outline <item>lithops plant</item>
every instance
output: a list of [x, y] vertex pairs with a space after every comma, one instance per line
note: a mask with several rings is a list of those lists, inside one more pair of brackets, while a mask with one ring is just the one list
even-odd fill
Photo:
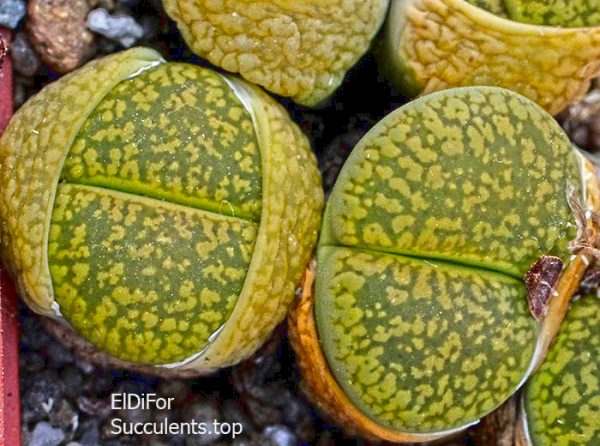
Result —
[[238, 0], [163, 0], [166, 11], [176, 22], [184, 38], [192, 50], [215, 65], [231, 72], [239, 73], [246, 79], [278, 95], [290, 97], [295, 101], [306, 106], [315, 106], [322, 102], [335, 91], [342, 81], [348, 69], [353, 66], [368, 49], [373, 38], [383, 23], [388, 6], [388, 0], [264, 0], [258, 1]]
[[597, 205], [598, 182], [556, 122], [536, 104], [516, 93], [492, 87], [473, 87], [442, 91], [416, 100], [385, 117], [359, 142], [344, 165], [327, 204], [317, 253], [313, 292], [312, 271], [308, 271], [303, 296], [290, 317], [291, 336], [304, 378], [304, 388], [321, 408], [349, 430], [368, 437], [397, 442], [423, 442], [450, 435], [474, 423], [501, 404], [519, 388], [543, 358], [588, 262], [596, 234], [582, 204]]
[[559, 333], [544, 362], [527, 385], [523, 397], [523, 404], [517, 442], [518, 446], [551, 446], [582, 445], [591, 446], [600, 444], [600, 375], [600, 301], [596, 295], [588, 295], [575, 302], [567, 315]]
[[234, 363], [250, 355], [284, 316], [315, 244], [322, 203], [322, 192], [316, 162], [306, 139], [282, 108], [255, 86], [193, 65], [166, 62], [153, 50], [138, 48], [95, 61], [43, 89], [19, 110], [0, 141], [0, 204], [2, 257], [27, 304], [36, 312], [65, 322], [96, 348], [125, 362], [202, 373]]
[[[582, 97], [589, 88], [590, 80], [600, 74], [600, 26], [597, 2], [529, 1], [511, 0], [408, 0], [392, 2], [385, 29], [385, 35], [377, 53], [382, 69], [397, 86], [409, 95], [425, 94], [447, 88], [475, 85], [499, 86], [517, 91], [535, 101], [549, 112], [555, 114]], [[519, 20], [526, 20], [534, 23], [524, 23]]]

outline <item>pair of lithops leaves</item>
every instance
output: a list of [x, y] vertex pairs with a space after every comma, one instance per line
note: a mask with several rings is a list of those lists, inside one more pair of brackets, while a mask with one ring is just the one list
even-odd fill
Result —
[[291, 98], [302, 105], [317, 106], [326, 100], [342, 82], [346, 72], [365, 54], [387, 15], [387, 22], [376, 52], [382, 71], [405, 93], [414, 96], [453, 87], [476, 85], [498, 86], [517, 91], [535, 101], [553, 115], [582, 97], [589, 87], [590, 79], [600, 74], [600, 7], [595, 0], [568, 1], [482, 0], [267, 0], [164, 0], [165, 9], [177, 23], [185, 39], [193, 51], [219, 67], [234, 72], [276, 94]]
[[[388, 115], [357, 144], [343, 168], [328, 200], [317, 250], [316, 267], [308, 271], [301, 300], [290, 316], [290, 335], [303, 373], [305, 390], [321, 408], [349, 430], [371, 438], [396, 442], [426, 442], [453, 435], [476, 423], [516, 392], [542, 362], [594, 252], [596, 228], [592, 216], [600, 201], [598, 182], [591, 165], [576, 151], [554, 119], [534, 103], [517, 93], [491, 87], [470, 87], [443, 91], [420, 98]], [[554, 349], [549, 362], [527, 389], [525, 407], [534, 431], [535, 445], [568, 444], [551, 442], [555, 430], [545, 428], [551, 411], [565, 432], [577, 432], [584, 422], [594, 434], [581, 444], [596, 444], [600, 434], [600, 419], [590, 414], [599, 409], [600, 387], [598, 301], [587, 297], [573, 314]], [[579, 371], [579, 361], [586, 362], [585, 370]], [[561, 384], [549, 383], [549, 374]], [[587, 322], [584, 314], [596, 314]]]
[[[135, 49], [96, 61], [50, 85], [21, 108], [0, 140], [0, 180], [1, 254], [26, 302], [36, 311], [57, 320], [54, 330], [88, 342], [118, 365], [165, 374], [200, 374], [234, 363], [251, 354], [284, 315], [315, 243], [322, 201], [318, 170], [305, 138], [281, 108], [254, 86], [195, 66], [165, 63], [153, 50]], [[310, 269], [302, 298], [291, 319], [291, 333], [310, 395], [345, 426], [367, 436], [397, 441], [426, 441], [459, 431], [495, 408], [525, 381], [542, 360], [583, 273], [595, 233], [583, 204], [596, 210], [598, 201], [596, 178], [551, 117], [527, 99], [508, 91], [492, 88], [447, 90], [418, 100], [384, 118], [353, 151], [329, 200], [317, 254], [316, 287], [312, 294]], [[528, 392], [529, 421], [536, 430], [546, 420], [535, 416], [548, 397], [543, 390]], [[587, 370], [581, 380], [593, 390], [594, 371]]]
[[316, 242], [323, 198], [319, 172], [307, 139], [279, 105], [258, 88], [243, 81], [192, 65], [166, 62], [153, 50], [138, 48], [94, 61], [44, 88], [15, 114], [0, 142], [0, 203], [2, 260], [15, 279], [21, 296], [32, 309], [57, 321], [50, 328], [100, 361], [164, 375], [196, 375], [235, 363], [253, 353], [285, 315]]

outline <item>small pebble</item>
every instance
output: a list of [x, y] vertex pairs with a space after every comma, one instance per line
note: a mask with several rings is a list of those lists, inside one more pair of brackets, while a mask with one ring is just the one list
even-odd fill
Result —
[[24, 0], [2, 0], [0, 3], [0, 26], [3, 26], [7, 28], [14, 29], [19, 25], [19, 23], [26, 13], [26, 5]]
[[61, 429], [57, 428], [53, 428], [49, 423], [45, 422], [38, 422], [35, 427], [29, 438], [28, 446], [56, 446], [65, 440], [65, 435]]
[[32, 45], [45, 63], [60, 73], [67, 73], [79, 67], [91, 57], [94, 49], [94, 36], [86, 27], [85, 23], [90, 7], [89, 0], [30, 0], [28, 6], [27, 28]]
[[263, 434], [265, 437], [270, 439], [274, 446], [295, 446], [297, 442], [296, 438], [292, 431], [287, 427], [283, 425], [275, 425], [273, 426], [269, 426], [264, 430]]
[[124, 15], [110, 15], [107, 10], [103, 8], [99, 8], [90, 12], [87, 18], [87, 25], [89, 29], [101, 35], [119, 43], [125, 48], [129, 48], [138, 40], [144, 36], [144, 28], [139, 24], [132, 17]]
[[14, 68], [17, 72], [26, 77], [33, 77], [38, 71], [40, 67], [40, 59], [30, 44], [24, 32], [20, 32], [16, 34], [11, 46], [11, 54]]

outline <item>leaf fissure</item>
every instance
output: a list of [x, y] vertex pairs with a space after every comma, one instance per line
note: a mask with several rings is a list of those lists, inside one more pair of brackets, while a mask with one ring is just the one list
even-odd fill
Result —
[[353, 246], [348, 246], [336, 244], [321, 244], [320, 247], [327, 247], [348, 249], [362, 252], [383, 254], [392, 257], [402, 257], [412, 259], [420, 260], [432, 266], [438, 266], [431, 262], [441, 263], [445, 265], [472, 270], [481, 271], [488, 273], [496, 274], [522, 281], [523, 277], [517, 274], [511, 274], [506, 271], [500, 269], [496, 269], [479, 264], [472, 263], [465, 261], [460, 261], [451, 258], [437, 257], [429, 255], [420, 255], [416, 253], [408, 252], [392, 252], [381, 249], [377, 249], [372, 247], [364, 248]]

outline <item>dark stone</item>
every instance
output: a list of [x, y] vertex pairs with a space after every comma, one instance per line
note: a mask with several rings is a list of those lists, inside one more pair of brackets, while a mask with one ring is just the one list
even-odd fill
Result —
[[600, 83], [596, 82], [594, 88], [579, 102], [568, 107], [567, 110], [560, 114], [557, 118], [573, 142], [579, 147], [588, 151], [596, 154], [600, 153]]
[[54, 368], [58, 369], [62, 369], [64, 366], [73, 362], [73, 356], [71, 352], [64, 346], [59, 342], [54, 341], [49, 343], [46, 350], [48, 357], [48, 361], [50, 365]]
[[600, 289], [600, 266], [596, 262], [594, 265], [587, 269], [581, 282], [579, 286], [578, 294], [597, 294]]
[[22, 344], [32, 350], [45, 351], [45, 348], [51, 339], [48, 334], [42, 328], [38, 319], [40, 317], [28, 312], [24, 312], [24, 316], [21, 322], [21, 335], [20, 340]]
[[60, 378], [65, 384], [65, 395], [69, 398], [75, 400], [81, 393], [83, 382], [83, 376], [80, 370], [76, 367], [72, 365], [68, 365], [62, 369], [60, 373]]
[[20, 352], [19, 357], [19, 367], [22, 372], [32, 373], [37, 372], [45, 368], [46, 362], [45, 358], [36, 351], [29, 351], [25, 350]]
[[115, 385], [113, 377], [108, 373], [99, 369], [84, 379], [83, 393], [96, 394], [102, 394], [111, 392], [115, 389]]
[[16, 34], [11, 46], [11, 53], [14, 70], [25, 77], [33, 77], [38, 71], [41, 63], [39, 57], [30, 44], [24, 32], [20, 32]]
[[100, 444], [100, 435], [98, 421], [93, 419], [91, 419], [83, 422], [79, 429], [82, 434], [79, 440], [80, 446], [95, 446]]
[[143, 30], [143, 41], [150, 41], [156, 38], [160, 31], [160, 21], [158, 17], [154, 16], [147, 15], [140, 18], [139, 23]]
[[264, 437], [262, 434], [254, 433], [248, 437], [244, 436], [244, 437], [237, 438], [232, 442], [232, 446], [274, 446], [270, 438]]

